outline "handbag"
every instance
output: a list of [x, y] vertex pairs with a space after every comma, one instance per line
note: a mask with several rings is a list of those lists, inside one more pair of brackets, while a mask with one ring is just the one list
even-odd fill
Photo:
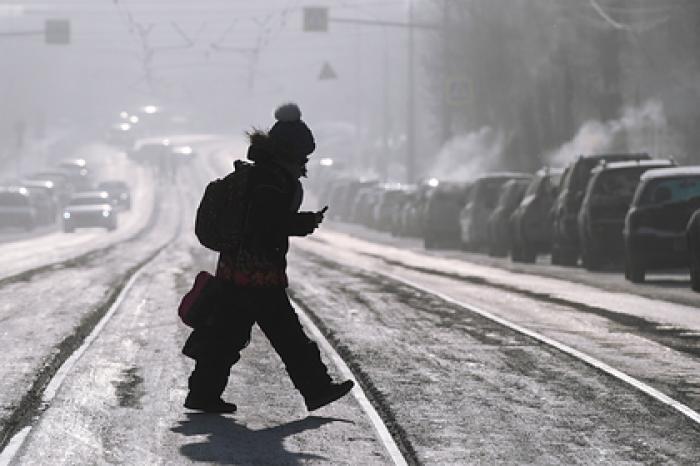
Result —
[[178, 314], [183, 323], [189, 327], [196, 328], [205, 323], [210, 316], [212, 316], [219, 307], [224, 297], [226, 287], [224, 283], [208, 272], [204, 271], [200, 271], [196, 276], [192, 288], [182, 298], [178, 308]]

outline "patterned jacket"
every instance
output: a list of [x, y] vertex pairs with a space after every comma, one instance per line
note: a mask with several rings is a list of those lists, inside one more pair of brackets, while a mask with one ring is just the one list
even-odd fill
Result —
[[[247, 188], [248, 214], [245, 223], [245, 233], [241, 244], [229, 251], [220, 253], [216, 276], [241, 287], [288, 287], [286, 271], [286, 257], [289, 247], [289, 236], [304, 236], [310, 234], [317, 225], [314, 212], [298, 212], [303, 198], [302, 184], [282, 166], [272, 159], [255, 163], [251, 170]], [[255, 149], [252, 145], [250, 151]]]

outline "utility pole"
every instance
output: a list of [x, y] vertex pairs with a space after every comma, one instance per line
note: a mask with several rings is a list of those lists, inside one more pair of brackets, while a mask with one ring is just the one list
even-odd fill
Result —
[[442, 93], [442, 110], [441, 133], [442, 144], [448, 142], [452, 136], [452, 118], [451, 103], [448, 96], [448, 88], [451, 76], [451, 65], [449, 53], [449, 4], [450, 0], [443, 0], [442, 36], [443, 56], [443, 84], [445, 88]]
[[423, 30], [435, 30], [440, 28], [437, 24], [419, 23], [414, 23], [414, 9], [413, 0], [409, 0], [408, 22], [404, 23], [389, 21], [369, 20], [349, 18], [338, 18], [329, 16], [327, 7], [304, 7], [303, 24], [303, 30], [309, 32], [327, 32], [329, 22], [354, 24], [372, 26], [382, 26], [406, 28], [408, 32], [407, 81], [406, 140], [406, 182], [414, 182], [416, 177], [415, 116], [415, 97], [414, 93], [415, 81], [414, 58], [415, 50], [414, 32], [416, 28]]
[[416, 172], [415, 123], [415, 118], [414, 114], [415, 108], [414, 81], [415, 81], [414, 62], [414, 13], [413, 0], [409, 0], [408, 37], [408, 50], [407, 91], [407, 107], [406, 138], [406, 182], [411, 183], [415, 181]]

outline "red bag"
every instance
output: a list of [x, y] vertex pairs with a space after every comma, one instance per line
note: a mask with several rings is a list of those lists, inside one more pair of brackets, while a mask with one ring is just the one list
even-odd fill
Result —
[[213, 314], [220, 304], [224, 291], [224, 284], [218, 279], [208, 272], [204, 271], [200, 271], [197, 275], [191, 290], [184, 295], [178, 308], [178, 315], [185, 324], [191, 327], [195, 328], [206, 322], [207, 318]]

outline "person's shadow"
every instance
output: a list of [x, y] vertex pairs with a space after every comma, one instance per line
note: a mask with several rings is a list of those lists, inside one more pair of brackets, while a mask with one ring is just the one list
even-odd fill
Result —
[[291, 452], [284, 449], [283, 440], [287, 437], [311, 429], [316, 429], [333, 421], [351, 423], [353, 422], [343, 419], [312, 416], [274, 427], [258, 430], [252, 430], [238, 423], [232, 418], [214, 414], [198, 413], [187, 413], [187, 419], [178, 421], [178, 425], [170, 429], [185, 436], [208, 435], [207, 441], [185, 444], [180, 447], [180, 453], [193, 461], [210, 462], [221, 464], [278, 464], [293, 465], [300, 464], [304, 460], [318, 460], [331, 463], [331, 459], [313, 454]]

